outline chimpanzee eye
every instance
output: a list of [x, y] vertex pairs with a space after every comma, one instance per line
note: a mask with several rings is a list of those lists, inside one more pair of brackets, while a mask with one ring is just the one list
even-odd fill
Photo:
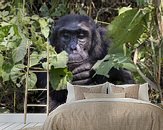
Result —
[[69, 39], [70, 35], [69, 33], [65, 33], [64, 32], [63, 37], [67, 39], [68, 37]]
[[62, 32], [61, 35], [61, 37], [65, 40], [69, 40], [70, 38], [70, 33], [69, 33], [65, 31], [66, 32]]
[[79, 31], [78, 34], [78, 38], [81, 39], [85, 38], [86, 36], [86, 32], [82, 31]]
[[82, 39], [83, 38], [86, 36], [82, 33], [79, 33], [78, 36], [78, 38]]

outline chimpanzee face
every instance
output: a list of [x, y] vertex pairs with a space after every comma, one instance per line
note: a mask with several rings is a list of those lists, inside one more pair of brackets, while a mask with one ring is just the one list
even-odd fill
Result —
[[78, 65], [82, 64], [85, 60], [87, 60], [89, 55], [88, 53], [90, 49], [91, 45], [92, 34], [90, 29], [86, 26], [86, 23], [72, 22], [70, 22], [61, 27], [58, 31], [58, 36], [57, 34], [58, 39], [58, 43], [62, 49], [66, 51], [69, 55], [69, 59], [68, 64], [74, 64], [72, 65], [78, 64]]
[[95, 23], [94, 20], [87, 16], [81, 15], [66, 15], [68, 16], [64, 16], [58, 20], [53, 29], [50, 38], [50, 44], [55, 47], [56, 52], [59, 53], [62, 51], [66, 51], [68, 54], [69, 59], [67, 64], [69, 69], [71, 71], [76, 68], [83, 64], [88, 63], [86, 62], [91, 62], [90, 64], [94, 63], [99, 59], [100, 59], [105, 56], [105, 55], [107, 52], [107, 45], [103, 50], [103, 46], [101, 38], [99, 31], [97, 28]]

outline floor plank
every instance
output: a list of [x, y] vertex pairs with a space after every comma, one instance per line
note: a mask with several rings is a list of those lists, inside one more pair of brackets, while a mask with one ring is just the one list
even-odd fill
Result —
[[22, 124], [20, 123], [15, 123], [4, 129], [5, 130], [15, 130], [16, 127]]
[[0, 130], [19, 130], [25, 128], [40, 126], [42, 126], [47, 116], [47, 115], [43, 113], [33, 114], [34, 113], [30, 114], [27, 114], [27, 122], [28, 123], [24, 124], [24, 114], [20, 113], [22, 114], [14, 114], [10, 113], [8, 114], [0, 114]]
[[42, 123], [37, 123], [36, 126], [42, 126], [44, 124]]
[[4, 130], [8, 127], [14, 124], [15, 123], [7, 123], [3, 124], [1, 127], [0, 125], [0, 130]]
[[24, 128], [33, 127], [38, 124], [36, 123], [29, 123], [29, 124], [24, 127]]
[[26, 123], [28, 124], [20, 123], [0, 123], [0, 130], [19, 130], [25, 128], [34, 127], [43, 125], [43, 123]]
[[14, 130], [19, 130], [23, 128], [29, 124], [27, 124], [21, 123], [21, 124], [13, 129]]
[[1, 127], [2, 126], [6, 124], [7, 123], [2, 122], [1, 124], [0, 122], [0, 129]]
[[[13, 123], [17, 122], [24, 123], [24, 114], [20, 113], [20, 114], [13, 113], [10, 113], [6, 114], [0, 114], [0, 123], [7, 122], [15, 122]], [[36, 113], [32, 114], [34, 113], [30, 113], [28, 114], [27, 115], [27, 119], [26, 117], [27, 120], [26, 121], [27, 123], [32, 122], [44, 122], [47, 116], [47, 115], [43, 113], [40, 113], [36, 114], [38, 113], [34, 114]]]

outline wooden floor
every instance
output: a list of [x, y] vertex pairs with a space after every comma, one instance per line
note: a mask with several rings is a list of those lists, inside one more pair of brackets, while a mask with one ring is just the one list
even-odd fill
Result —
[[26, 124], [24, 124], [24, 114], [0, 114], [0, 130], [19, 130], [25, 128], [34, 127], [43, 125], [44, 122], [47, 116], [46, 114], [27, 114], [27, 117]]
[[11, 122], [13, 123], [0, 123], [0, 130], [19, 130], [25, 128], [32, 127], [41, 126], [44, 124], [42, 123], [26, 123], [28, 124], [20, 123], [15, 123]]

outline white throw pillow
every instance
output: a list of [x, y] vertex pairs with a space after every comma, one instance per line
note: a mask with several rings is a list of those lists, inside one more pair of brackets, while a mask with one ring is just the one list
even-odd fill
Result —
[[68, 93], [66, 103], [67, 103], [77, 100], [75, 98], [75, 94], [74, 87], [81, 87], [90, 88], [95, 87], [102, 86], [101, 93], [107, 93], [108, 83], [108, 82], [102, 84], [94, 85], [72, 85], [71, 83], [67, 82], [67, 87]]
[[148, 91], [149, 90], [148, 83], [143, 83], [145, 84], [141, 84], [139, 90], [139, 94], [138, 99], [145, 101], [150, 102], [149, 100], [149, 96]]
[[96, 93], [84, 93], [84, 95], [86, 99], [99, 98], [125, 98], [125, 93], [114, 93], [110, 94]]
[[[145, 84], [140, 84], [139, 86], [138, 99], [141, 100], [149, 102], [149, 96], [148, 92], [149, 88], [148, 87], [148, 83], [143, 83]], [[117, 87], [115, 86], [125, 88], [133, 86], [135, 84], [129, 84], [119, 85], [115, 85], [111, 83], [109, 83], [108, 88], [108, 93], [112, 93], [112, 89], [111, 88], [112, 86]]]
[[71, 83], [67, 82], [67, 89], [68, 93], [66, 103], [70, 102], [75, 101], [74, 87]]

